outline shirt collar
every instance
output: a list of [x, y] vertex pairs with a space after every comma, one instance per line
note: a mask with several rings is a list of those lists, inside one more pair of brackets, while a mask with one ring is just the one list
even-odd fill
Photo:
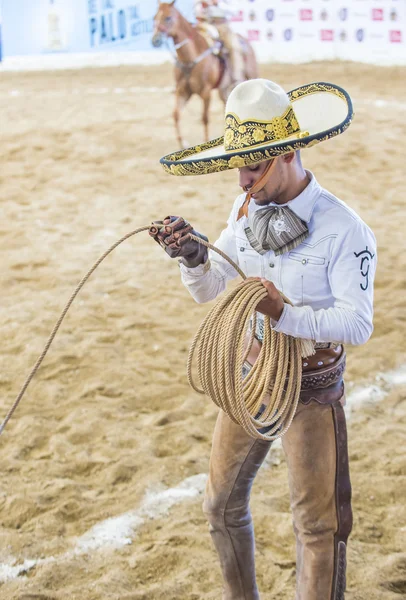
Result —
[[[306, 173], [310, 180], [305, 189], [295, 198], [285, 204], [281, 205], [272, 202], [267, 206], [272, 207], [288, 207], [301, 219], [307, 223], [310, 221], [317, 200], [321, 192], [321, 188], [312, 172], [306, 169]], [[264, 207], [265, 206], [259, 206], [251, 201], [248, 210], [248, 214]]]

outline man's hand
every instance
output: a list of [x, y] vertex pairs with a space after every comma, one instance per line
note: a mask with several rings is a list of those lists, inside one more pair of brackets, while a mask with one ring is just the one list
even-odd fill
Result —
[[278, 321], [282, 314], [284, 307], [284, 302], [279, 292], [273, 283], [263, 278], [259, 279], [264, 286], [268, 292], [268, 296], [261, 300], [256, 307], [257, 311], [272, 318], [273, 320]]
[[174, 216], [170, 216], [161, 221], [154, 221], [150, 228], [149, 233], [164, 249], [167, 254], [172, 258], [180, 257], [183, 264], [188, 267], [192, 268], [207, 261], [207, 248], [203, 245], [190, 238], [190, 233], [208, 242], [207, 237], [195, 231], [191, 225], [181, 217]]

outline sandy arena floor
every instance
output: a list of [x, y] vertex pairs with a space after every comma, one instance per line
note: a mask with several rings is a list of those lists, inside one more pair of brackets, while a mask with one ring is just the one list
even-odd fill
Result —
[[[201, 509], [201, 491], [208, 468], [211, 434], [217, 411], [210, 401], [191, 392], [186, 380], [185, 366], [189, 343], [208, 307], [195, 304], [180, 283], [178, 267], [143, 233], [119, 247], [94, 274], [68, 315], [44, 363], [0, 441], [1, 488], [0, 598], [10, 600], [133, 600], [220, 600], [220, 572]], [[101, 69], [51, 73], [2, 73], [0, 81], [1, 157], [1, 301], [0, 406], [3, 419], [35, 361], [74, 286], [105, 249], [125, 233], [170, 213], [183, 215], [214, 241], [222, 228], [238, 190], [235, 171], [201, 178], [174, 178], [164, 174], [157, 159], [177, 147], [172, 122], [173, 94], [155, 87], [173, 85], [170, 67]], [[348, 349], [347, 387], [377, 384], [375, 376], [406, 365], [405, 270], [406, 265], [404, 140], [406, 136], [405, 69], [379, 68], [352, 64], [323, 63], [310, 65], [262, 67], [261, 73], [289, 89], [314, 80], [331, 81], [342, 85], [353, 95], [356, 119], [345, 135], [304, 152], [304, 164], [315, 172], [319, 182], [353, 207], [375, 231], [379, 246], [374, 336], [366, 346]], [[352, 411], [349, 432], [355, 521], [349, 547], [348, 600], [393, 600], [406, 597], [405, 463], [401, 446], [405, 444], [406, 386], [397, 385], [378, 404], [370, 401]], [[277, 447], [259, 474], [253, 491], [252, 508], [256, 523], [258, 580], [263, 600], [292, 600], [294, 595], [295, 557], [284, 459]], [[188, 142], [197, 144], [202, 138], [198, 99], [186, 109], [183, 122]], [[211, 137], [222, 132], [222, 107], [216, 97], [212, 110]], [[130, 512], [127, 516], [85, 536], [94, 525]], [[116, 549], [105, 546], [115, 531]], [[120, 534], [133, 540], [124, 545]]]

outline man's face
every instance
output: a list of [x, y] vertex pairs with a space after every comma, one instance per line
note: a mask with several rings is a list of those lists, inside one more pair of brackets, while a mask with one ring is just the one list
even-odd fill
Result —
[[[274, 168], [271, 177], [262, 190], [252, 195], [252, 197], [256, 204], [262, 206], [277, 201], [283, 189], [284, 173], [280, 158], [276, 158], [277, 163]], [[270, 161], [266, 161], [260, 163], [240, 168], [239, 171], [239, 185], [247, 192], [261, 178]]]

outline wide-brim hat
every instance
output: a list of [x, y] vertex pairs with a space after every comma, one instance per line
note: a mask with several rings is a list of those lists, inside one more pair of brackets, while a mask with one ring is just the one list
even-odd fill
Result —
[[266, 79], [252, 79], [237, 85], [231, 93], [226, 104], [225, 117], [225, 136], [189, 148], [166, 155], [160, 161], [166, 171], [171, 174], [181, 176], [207, 174], [245, 166], [264, 161], [298, 150], [309, 148], [340, 134], [347, 129], [353, 119], [353, 110], [350, 96], [344, 89], [331, 83], [317, 82], [299, 87], [287, 93], [278, 85]]

